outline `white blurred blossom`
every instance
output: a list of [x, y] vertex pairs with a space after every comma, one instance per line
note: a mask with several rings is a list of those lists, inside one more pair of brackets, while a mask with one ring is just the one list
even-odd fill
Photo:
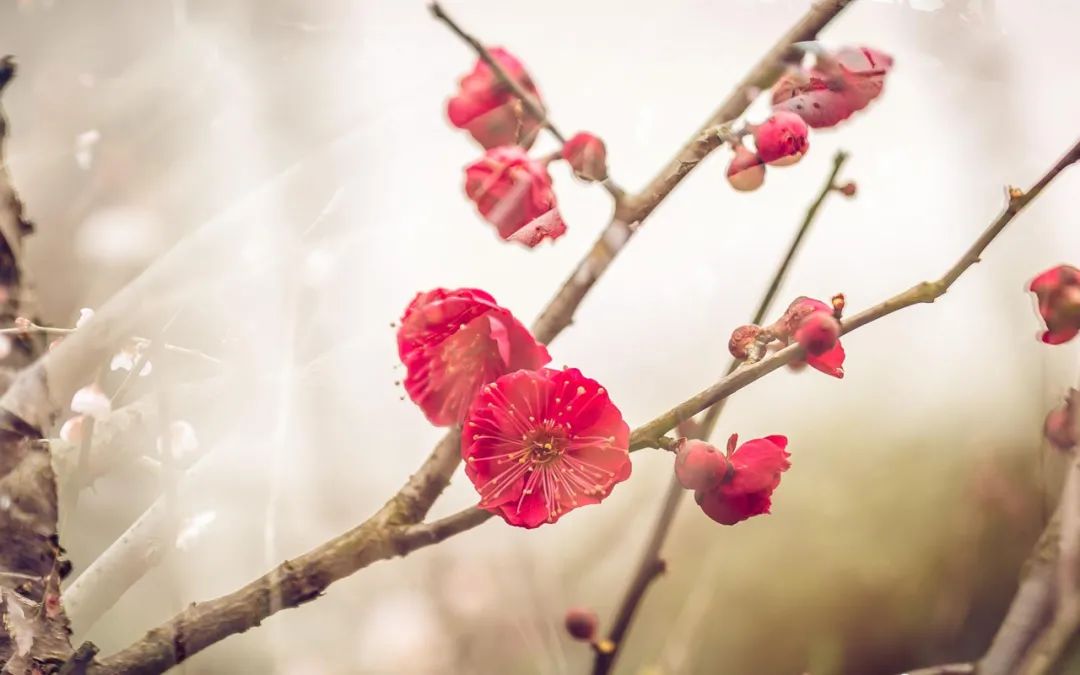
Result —
[[212, 511], [205, 511], [194, 516], [186, 520], [182, 528], [176, 537], [175, 544], [178, 550], [187, 550], [192, 546], [202, 532], [212, 523], [216, 520], [216, 512]]
[[82, 442], [83, 434], [83, 426], [86, 418], [82, 415], [77, 415], [66, 420], [59, 431], [59, 435], [61, 439], [69, 443], [78, 444]]
[[79, 318], [74, 325], [76, 329], [80, 328], [87, 324], [93, 318], [95, 313], [92, 308], [82, 308], [79, 310], [80, 314]]
[[86, 170], [90, 169], [93, 163], [94, 148], [101, 139], [101, 133], [96, 129], [92, 129], [77, 135], [75, 142], [75, 160], [80, 169]]
[[158, 452], [163, 456], [167, 453], [171, 454], [172, 459], [180, 461], [189, 457], [199, 449], [199, 442], [194, 428], [189, 422], [182, 420], [172, 421], [169, 427], [169, 438], [158, 437], [156, 443]]
[[111, 403], [109, 398], [97, 383], [93, 383], [76, 391], [71, 402], [71, 410], [76, 413], [84, 414], [96, 418], [101, 418], [109, 414], [111, 410]]

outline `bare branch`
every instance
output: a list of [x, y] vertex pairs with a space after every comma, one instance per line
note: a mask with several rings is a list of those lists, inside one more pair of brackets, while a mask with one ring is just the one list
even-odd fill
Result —
[[533, 332], [539, 340], [546, 342], [572, 322], [575, 311], [588, 292], [637, 230], [655, 209], [688, 174], [710, 153], [722, 145], [724, 140], [717, 130], [741, 115], [760, 92], [771, 86], [782, 73], [785, 64], [796, 57], [791, 47], [794, 43], [816, 39], [818, 33], [853, 0], [824, 0], [817, 3], [773, 46], [738, 84], [721, 105], [657, 176], [640, 192], [627, 200], [628, 204], [617, 208], [612, 219], [588, 254], [571, 273], [554, 299], [533, 325]]

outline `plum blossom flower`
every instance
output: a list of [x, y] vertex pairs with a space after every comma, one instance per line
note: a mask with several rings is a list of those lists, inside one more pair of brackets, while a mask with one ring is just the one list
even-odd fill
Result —
[[1045, 323], [1047, 330], [1040, 336], [1043, 343], [1054, 345], [1061, 344], [1069, 341], [1080, 332], [1080, 270], [1070, 265], [1058, 265], [1040, 274], [1030, 282], [1029, 290], [1036, 295], [1038, 311]]
[[864, 108], [882, 93], [885, 77], [894, 63], [891, 56], [876, 49], [865, 47], [844, 47], [835, 51], [820, 54], [813, 68], [788, 73], [774, 85], [772, 96], [773, 110], [797, 113], [812, 128], [832, 127]]
[[409, 396], [421, 409], [430, 422], [437, 426], [447, 426], [459, 423], [481, 386], [513, 370], [539, 368], [551, 361], [548, 352], [510, 312], [496, 303], [493, 297], [480, 289], [450, 289], [438, 288], [431, 291], [417, 294], [405, 310], [397, 335], [399, 355], [407, 370], [404, 386]]
[[601, 181], [607, 178], [606, 147], [603, 141], [595, 135], [585, 132], [580, 132], [571, 137], [564, 145], [561, 151], [561, 155], [570, 165], [576, 176], [587, 181]]
[[531, 248], [546, 238], [555, 239], [565, 233], [566, 227], [559, 213], [550, 175], [543, 163], [530, 158], [523, 149], [512, 145], [488, 149], [483, 158], [465, 168], [465, 191], [485, 219], [494, 226], [502, 239], [518, 241]]
[[466, 473], [480, 494], [480, 507], [501, 516], [510, 525], [528, 528], [555, 522], [564, 514], [581, 506], [598, 503], [610, 494], [615, 484], [630, 477], [629, 428], [603, 387], [574, 368], [559, 371], [546, 368], [538, 371], [514, 371], [483, 387], [470, 408], [463, 428], [462, 449]]
[[[486, 149], [507, 145], [519, 145], [526, 148], [530, 147], [538, 132], [541, 121], [525, 109], [487, 63], [478, 59], [472, 71], [460, 80], [458, 93], [448, 102], [447, 109], [448, 117], [454, 126], [468, 131], [478, 143]], [[517, 58], [501, 47], [489, 48], [489, 53], [511, 78], [523, 87], [535, 100], [540, 101], [540, 94], [524, 67]]]
[[727, 525], [733, 525], [754, 516], [769, 513], [771, 506], [771, 495], [780, 483], [781, 474], [790, 467], [789, 454], [786, 450], [787, 440], [785, 436], [774, 435], [748, 441], [735, 449], [738, 435], [732, 435], [728, 442], [727, 468], [724, 479], [695, 490], [695, 500], [705, 513], [716, 522]]

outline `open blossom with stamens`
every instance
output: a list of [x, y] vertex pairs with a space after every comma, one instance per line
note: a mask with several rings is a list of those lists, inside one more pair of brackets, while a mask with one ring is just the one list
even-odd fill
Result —
[[[525, 109], [487, 63], [478, 58], [472, 72], [461, 78], [459, 91], [449, 102], [447, 108], [448, 116], [453, 126], [467, 130], [485, 149], [505, 145], [520, 145], [527, 148], [531, 145], [539, 129], [540, 121]], [[489, 48], [491, 56], [511, 78], [523, 87], [535, 100], [540, 101], [540, 94], [531, 78], [519, 60], [502, 47]]]
[[632, 470], [629, 455], [629, 428], [603, 387], [574, 368], [563, 370], [518, 371], [505, 375], [484, 387], [471, 406], [464, 425], [461, 445], [466, 473], [480, 494], [480, 507], [499, 515], [511, 525], [529, 528], [553, 522], [572, 509], [601, 501], [609, 495], [615, 484], [628, 478]]
[[405, 391], [435, 426], [447, 426], [459, 423], [480, 387], [513, 370], [538, 368], [551, 361], [548, 352], [510, 312], [497, 304], [492, 296], [478, 289], [439, 289], [417, 294], [405, 311], [397, 335], [399, 355], [408, 372], [404, 382]]
[[558, 210], [550, 176], [544, 164], [529, 157], [523, 149], [515, 146], [504, 146], [488, 150], [483, 158], [465, 168], [465, 191], [485, 219], [495, 227], [501, 239], [518, 241], [531, 248], [546, 238], [555, 239], [565, 233], [566, 227]]
[[1030, 283], [1029, 290], [1037, 296], [1038, 310], [1046, 325], [1047, 330], [1040, 336], [1044, 343], [1054, 345], [1068, 342], [1080, 332], [1080, 270], [1070, 265], [1059, 265], [1040, 274]]
[[728, 469], [724, 479], [706, 488], [695, 490], [695, 500], [706, 514], [715, 521], [727, 525], [732, 525], [754, 516], [769, 513], [771, 506], [771, 495], [779, 484], [781, 474], [790, 467], [789, 454], [786, 450], [787, 437], [775, 435], [748, 441], [735, 449], [738, 437], [734, 434], [728, 441]]

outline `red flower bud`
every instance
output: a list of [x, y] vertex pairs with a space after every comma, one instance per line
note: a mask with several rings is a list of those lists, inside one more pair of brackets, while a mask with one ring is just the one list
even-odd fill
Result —
[[729, 351], [734, 358], [741, 360], [747, 359], [750, 354], [750, 349], [763, 329], [759, 326], [752, 324], [737, 327], [733, 332], [729, 340]]
[[1080, 270], [1069, 265], [1060, 265], [1044, 272], [1035, 278], [1029, 285], [1029, 290], [1037, 296], [1038, 310], [1046, 325], [1047, 329], [1041, 338], [1044, 343], [1056, 345], [1069, 341], [1080, 332]]
[[806, 122], [794, 112], [777, 111], [763, 123], [755, 127], [753, 131], [757, 155], [763, 162], [779, 166], [784, 166], [797, 162], [808, 150], [808, 130]]
[[682, 443], [677, 452], [675, 463], [675, 471], [677, 479], [684, 488], [692, 490], [701, 490], [708, 489], [722, 481], [728, 472], [729, 464], [723, 453], [709, 443], [699, 440], [687, 440]]
[[819, 356], [833, 348], [839, 338], [840, 328], [839, 322], [829, 313], [821, 311], [815, 312], [803, 319], [795, 331], [794, 338], [810, 356]]
[[590, 609], [584, 608], [571, 608], [566, 612], [565, 619], [565, 626], [568, 633], [576, 640], [587, 641], [591, 642], [595, 637], [598, 627], [598, 619], [596, 613]]
[[857, 186], [855, 182], [849, 181], [843, 185], [838, 188], [838, 191], [845, 196], [850, 198], [855, 196], [857, 192]]
[[735, 148], [735, 154], [727, 170], [727, 178], [730, 185], [737, 191], [753, 191], [757, 189], [763, 184], [765, 177], [765, 166], [756, 154], [738, 144]]
[[515, 146], [504, 146], [488, 150], [482, 158], [465, 169], [466, 178], [465, 191], [485, 219], [496, 227], [501, 238], [522, 243], [531, 248], [546, 238], [555, 239], [565, 233], [566, 227], [559, 214], [550, 176], [543, 164], [527, 156], [524, 150]]
[[606, 149], [604, 142], [599, 138], [589, 133], [582, 132], [575, 135], [564, 144], [561, 152], [562, 156], [570, 165], [576, 176], [587, 181], [601, 181], [607, 179]]

